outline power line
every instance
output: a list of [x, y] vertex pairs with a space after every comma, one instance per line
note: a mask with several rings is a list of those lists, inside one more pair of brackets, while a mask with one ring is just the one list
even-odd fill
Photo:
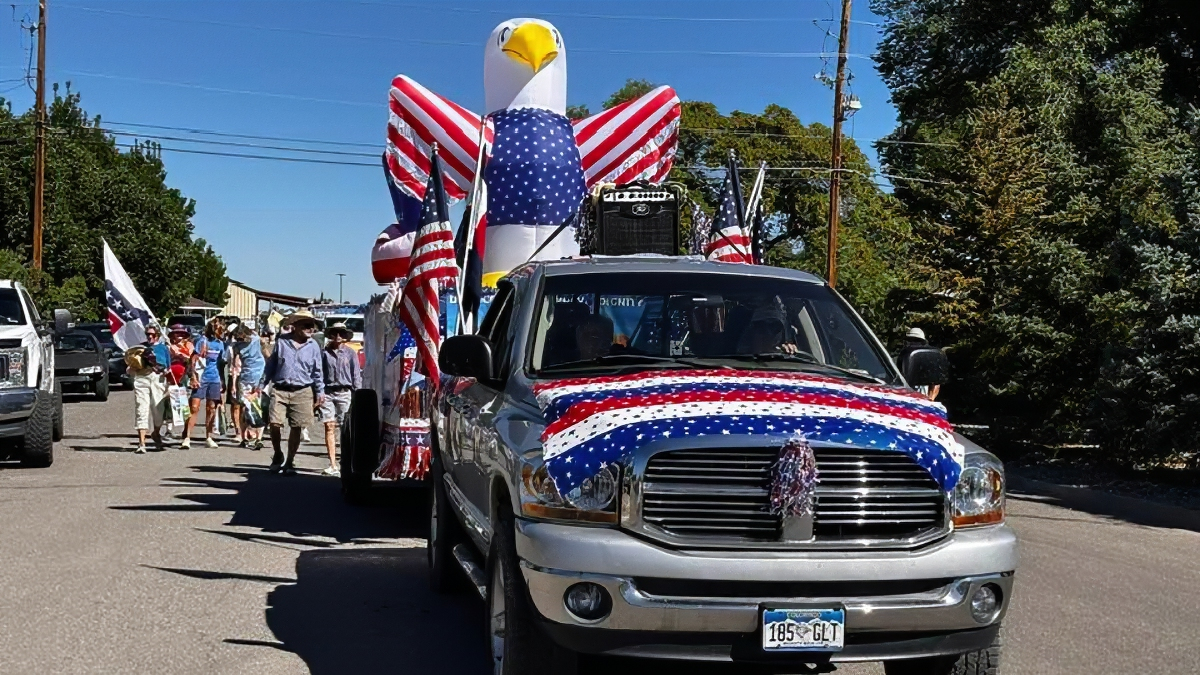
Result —
[[59, 70], [66, 74], [151, 84], [195, 89], [219, 93], [246, 95], [253, 95], [290, 100], [379, 108], [382, 104], [329, 99], [262, 91], [225, 88], [162, 80], [131, 77], [84, 71]]
[[[316, 158], [299, 158], [241, 153], [234, 153], [170, 147], [156, 145], [154, 149], [168, 152], [227, 157], [281, 161], [296, 163], [304, 163], [330, 165], [371, 167], [377, 170], [382, 166], [377, 162], [370, 163], [315, 159]], [[132, 144], [115, 143], [117, 147], [145, 150], [145, 147]]]
[[112, 121], [104, 120], [109, 123], [120, 126], [177, 131], [189, 133], [225, 137], [313, 144], [339, 146], [381, 148], [383, 143], [373, 143], [294, 138], [286, 137], [246, 134], [208, 130], [194, 128], [119, 121]]
[[194, 139], [175, 136], [142, 133], [102, 127], [92, 127], [115, 136], [130, 137], [222, 146], [275, 150], [280, 151], [327, 155], [362, 157], [379, 157], [382, 153], [382, 143], [378, 153], [371, 153], [302, 148], [231, 141], [223, 141], [207, 139]]
[[[200, 19], [188, 19], [72, 5], [59, 5], [63, 8], [90, 12], [177, 23], [184, 23], [285, 33], [294, 33], [320, 37], [365, 40], [375, 40], [396, 43], [478, 48], [480, 43], [476, 42], [401, 38], [310, 30], [306, 29], [256, 25]], [[572, 48], [571, 52], [623, 55], [666, 55], [762, 57], [767, 58], [827, 58], [832, 55], [821, 52], [779, 52], [740, 50], [656, 50], [622, 49]], [[585, 15], [591, 18], [640, 18], [636, 17], [619, 17], [615, 15]], [[853, 58], [869, 58], [868, 54], [852, 54]], [[686, 17], [675, 17], [682, 21]]]

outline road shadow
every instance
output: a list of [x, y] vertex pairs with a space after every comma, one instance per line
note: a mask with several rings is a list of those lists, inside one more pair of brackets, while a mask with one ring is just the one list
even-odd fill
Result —
[[[313, 675], [350, 673], [403, 672], [411, 675], [488, 674], [490, 665], [485, 649], [482, 602], [469, 595], [438, 596], [429, 589], [424, 548], [366, 548], [304, 551], [296, 562], [296, 583], [277, 586], [267, 597], [266, 623], [279, 641], [278, 647], [294, 653], [304, 660]], [[225, 642], [243, 643], [233, 639]]]
[[[113, 510], [158, 512], [225, 511], [231, 513], [227, 525], [257, 529], [266, 533], [284, 533], [307, 545], [320, 545], [302, 538], [315, 536], [331, 538], [341, 543], [385, 542], [390, 539], [402, 537], [425, 537], [428, 528], [424, 491], [380, 484], [374, 490], [373, 506], [359, 507], [346, 504], [341, 495], [340, 481], [308, 471], [292, 476], [273, 475], [262, 465], [237, 464], [232, 466], [193, 466], [194, 475], [163, 479], [167, 487], [194, 486], [199, 491], [174, 495], [174, 500], [169, 503], [109, 506]], [[234, 531], [214, 531], [218, 534], [239, 537], [267, 538]], [[264, 453], [264, 460], [269, 460], [269, 454]]]
[[1190, 530], [1194, 532], [1200, 532], [1200, 511], [1117, 495], [1094, 489], [1061, 485], [1010, 475], [1008, 499], [1048, 504], [1142, 526]]

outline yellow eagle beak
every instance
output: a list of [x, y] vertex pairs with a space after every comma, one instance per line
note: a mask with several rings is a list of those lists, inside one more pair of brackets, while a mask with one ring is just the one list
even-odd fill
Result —
[[558, 54], [555, 38], [549, 29], [539, 24], [533, 23], [524, 23], [517, 27], [501, 50], [512, 59], [530, 66], [535, 74], [540, 71], [543, 67], [555, 59]]

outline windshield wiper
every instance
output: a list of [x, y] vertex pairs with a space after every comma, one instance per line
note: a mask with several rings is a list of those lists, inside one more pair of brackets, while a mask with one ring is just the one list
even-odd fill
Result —
[[554, 371], [583, 369], [608, 365], [625, 365], [636, 366], [640, 365], [655, 366], [661, 365], [670, 366], [682, 366], [708, 369], [723, 367], [710, 363], [706, 363], [683, 357], [671, 357], [637, 354], [611, 354], [589, 359], [566, 362], [542, 368], [539, 372], [545, 373]]
[[798, 363], [824, 370], [836, 372], [843, 375], [870, 382], [880, 384], [884, 383], [883, 380], [862, 372], [849, 369], [822, 362], [808, 352], [801, 352], [791, 353], [780, 351], [776, 352], [765, 352], [753, 354], [742, 354], [726, 355], [719, 358], [750, 360], [761, 363], [771, 361], [781, 361]]

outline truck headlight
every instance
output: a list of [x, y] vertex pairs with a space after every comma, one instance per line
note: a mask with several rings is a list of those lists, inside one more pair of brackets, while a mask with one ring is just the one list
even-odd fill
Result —
[[616, 505], [620, 482], [619, 466], [611, 465], [564, 496], [559, 493], [544, 464], [536, 466], [525, 464], [522, 469], [520, 497], [522, 515], [534, 518], [612, 524], [617, 523]]
[[0, 374], [0, 386], [21, 387], [26, 386], [26, 356], [25, 349], [20, 347], [0, 350]]
[[962, 473], [953, 492], [954, 528], [960, 528], [1001, 523], [1004, 519], [1004, 510], [1005, 492], [1003, 464], [991, 453], [973, 453], [966, 456]]
[[100, 366], [87, 366], [79, 369], [78, 372], [80, 375], [97, 374], [103, 371]]

